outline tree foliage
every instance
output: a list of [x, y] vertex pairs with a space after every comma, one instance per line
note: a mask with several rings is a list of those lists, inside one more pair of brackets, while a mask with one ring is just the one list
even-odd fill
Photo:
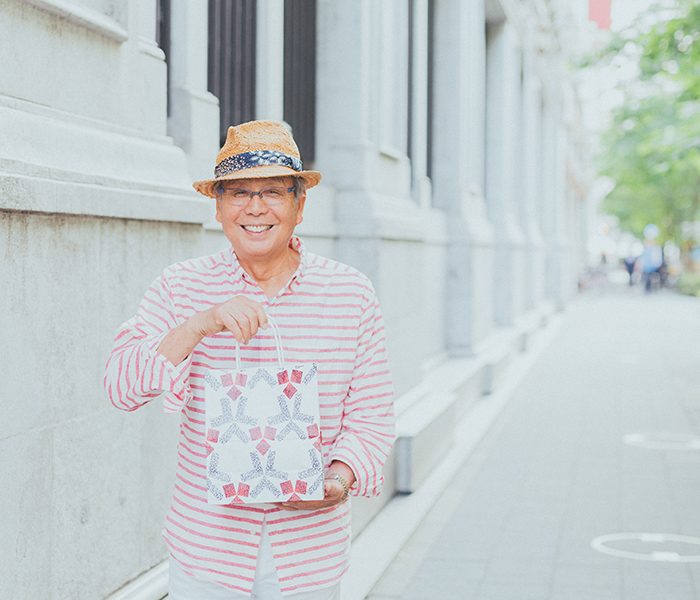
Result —
[[598, 59], [611, 62], [621, 57], [638, 65], [639, 78], [623, 85], [624, 102], [614, 111], [610, 127], [602, 138], [601, 173], [611, 178], [616, 184], [604, 202], [604, 209], [618, 217], [621, 227], [640, 237], [646, 223], [658, 224], [663, 240], [672, 240], [682, 245], [689, 242], [689, 229], [685, 224], [700, 220], [700, 5], [691, 0], [680, 0], [674, 8], [656, 8], [640, 17], [632, 27], [616, 35]]

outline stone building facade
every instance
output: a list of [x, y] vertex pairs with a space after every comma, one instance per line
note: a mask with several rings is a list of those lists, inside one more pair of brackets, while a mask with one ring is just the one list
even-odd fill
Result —
[[585, 244], [585, 143], [578, 128], [576, 93], [569, 80], [559, 22], [566, 17], [566, 3], [549, 0], [209, 0], [1, 0], [0, 7], [0, 271], [6, 289], [0, 297], [4, 429], [0, 438], [0, 534], [0, 597], [103, 598], [122, 588], [121, 598], [158, 598], [164, 586], [162, 520], [172, 482], [178, 421], [162, 414], [156, 403], [128, 416], [109, 407], [101, 387], [102, 370], [116, 326], [133, 313], [146, 286], [168, 263], [222, 249], [227, 243], [212, 217], [212, 203], [192, 192], [191, 181], [210, 176], [223, 131], [220, 114], [287, 120], [305, 140], [306, 166], [323, 171], [323, 183], [310, 192], [301, 233], [311, 250], [357, 266], [373, 279], [384, 308], [396, 387], [399, 440], [388, 469], [385, 495], [355, 506], [355, 535], [360, 535], [396, 493], [418, 490], [450, 446], [452, 432], [476, 400], [497, 387], [513, 356], [522, 351], [553, 312], [563, 308], [575, 292]]

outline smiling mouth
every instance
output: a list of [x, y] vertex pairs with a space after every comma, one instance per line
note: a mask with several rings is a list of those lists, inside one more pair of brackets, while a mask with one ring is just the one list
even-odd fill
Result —
[[271, 229], [274, 225], [243, 225], [241, 226], [245, 231], [253, 233], [262, 233]]

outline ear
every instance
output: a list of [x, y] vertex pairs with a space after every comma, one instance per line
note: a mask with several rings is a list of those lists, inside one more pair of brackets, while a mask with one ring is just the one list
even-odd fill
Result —
[[220, 202], [218, 198], [216, 200], [216, 211], [215, 215], [216, 221], [220, 222], [218, 223], [223, 223], [223, 218], [221, 213]]
[[299, 197], [296, 216], [296, 225], [299, 225], [303, 220], [303, 212], [305, 204], [306, 196], [305, 192]]

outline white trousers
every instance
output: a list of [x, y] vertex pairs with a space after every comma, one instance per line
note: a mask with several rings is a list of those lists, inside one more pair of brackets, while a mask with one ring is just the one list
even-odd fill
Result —
[[199, 580], [185, 573], [175, 560], [171, 559], [169, 563], [169, 600], [242, 600], [250, 598], [254, 600], [317, 600], [340, 600], [340, 584], [314, 591], [282, 596], [273, 558], [272, 549], [266, 527], [263, 527], [260, 550], [256, 567], [255, 578], [251, 598], [241, 592], [227, 588], [211, 582]]

